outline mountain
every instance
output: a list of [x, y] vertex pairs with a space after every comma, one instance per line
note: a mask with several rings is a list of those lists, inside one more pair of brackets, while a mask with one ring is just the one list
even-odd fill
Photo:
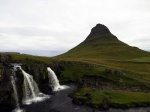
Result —
[[[121, 41], [115, 36], [114, 36], [106, 26], [101, 24], [97, 24], [91, 31], [85, 40], [75, 47], [67, 52], [54, 58], [62, 60], [70, 61], [70, 65], [67, 65], [64, 69], [62, 73], [63, 79], [67, 79], [75, 81], [80, 81], [82, 85], [78, 92], [74, 93], [73, 100], [74, 104], [83, 104], [88, 105], [95, 108], [99, 108], [108, 109], [109, 107], [116, 108], [127, 108], [137, 106], [143, 106], [144, 102], [149, 102], [145, 105], [149, 107], [150, 95], [150, 57], [150, 53], [142, 50], [136, 47], [129, 46], [129, 45]], [[138, 98], [144, 101], [136, 101]], [[78, 61], [78, 65], [73, 63]], [[147, 97], [142, 97], [142, 95]], [[131, 38], [130, 36], [127, 38]]]
[[150, 53], [139, 49], [140, 48], [130, 46], [125, 43], [121, 41], [115, 36], [114, 36], [106, 26], [101, 24], [97, 24], [94, 28], [92, 28], [90, 33], [84, 41], [77, 46], [67, 52], [63, 54], [58, 56], [58, 58], [64, 59], [73, 58], [80, 59], [84, 58], [93, 59], [117, 59], [121, 60], [123, 59], [127, 60], [131, 59], [135, 59], [143, 57], [149, 57], [150, 55]]

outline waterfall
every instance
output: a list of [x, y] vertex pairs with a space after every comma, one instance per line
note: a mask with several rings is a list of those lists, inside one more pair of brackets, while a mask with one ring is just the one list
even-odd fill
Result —
[[18, 66], [19, 69], [20, 67], [20, 71], [21, 70], [24, 77], [24, 89], [23, 93], [24, 93], [23, 103], [26, 104], [31, 104], [33, 102], [43, 101], [44, 99], [49, 98], [49, 95], [46, 95], [40, 92], [38, 87], [36, 83], [33, 78], [33, 76], [25, 72], [21, 67], [22, 66]]
[[49, 80], [51, 86], [53, 90], [56, 90], [60, 88], [59, 80], [58, 79], [54, 71], [49, 67], [47, 67]]
[[59, 91], [59, 90], [68, 88], [68, 86], [62, 85], [59, 84], [59, 81], [54, 71], [49, 67], [47, 67], [48, 74], [50, 86], [52, 87], [53, 91]]
[[16, 109], [12, 111], [15, 112], [24, 112], [24, 110], [20, 108], [20, 106], [18, 96], [18, 92], [17, 92], [15, 80], [16, 80], [16, 72], [15, 74], [16, 69], [14, 65], [13, 72], [13, 76], [11, 76], [11, 82], [13, 87], [15, 100], [16, 102]]
[[14, 110], [16, 110], [20, 109], [19, 100], [18, 99], [18, 95], [16, 87], [15, 81], [13, 76], [11, 76], [11, 82], [13, 86], [14, 94], [15, 99], [16, 103], [16, 109]]

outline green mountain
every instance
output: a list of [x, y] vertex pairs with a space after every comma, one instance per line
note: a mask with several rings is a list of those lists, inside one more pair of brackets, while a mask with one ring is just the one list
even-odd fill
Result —
[[150, 53], [139, 49], [140, 48], [130, 46], [126, 44], [121, 41], [109, 31], [109, 30], [106, 26], [101, 24], [97, 24], [94, 28], [92, 28], [91, 32], [85, 40], [77, 46], [65, 53], [57, 57], [60, 58], [66, 58], [66, 59], [70, 58], [75, 59], [73, 58], [80, 59], [86, 58], [91, 59], [116, 59], [120, 60], [124, 59], [127, 60], [132, 59], [136, 59], [144, 57], [150, 57]]
[[[95, 108], [101, 108], [106, 109], [110, 107], [121, 108], [127, 108], [137, 106], [148, 106], [150, 99], [150, 68], [150, 53], [142, 50], [136, 47], [129, 46], [129, 45], [121, 41], [109, 31], [109, 30], [106, 26], [101, 24], [97, 24], [94, 28], [92, 28], [91, 32], [85, 40], [77, 46], [65, 53], [61, 55], [55, 57], [54, 59], [58, 59], [72, 62], [77, 62], [81, 64], [68, 65], [62, 73], [65, 79], [76, 80], [80, 80], [83, 84], [82, 88], [73, 95], [73, 102], [77, 104], [85, 104]], [[85, 63], [89, 65], [83, 65], [82, 63]]]
[[[56, 59], [68, 61], [75, 61], [89, 64], [101, 67], [97, 69], [95, 69], [103, 72], [106, 70], [104, 69], [109, 69], [113, 71], [116, 70], [120, 70], [125, 72], [126, 76], [137, 80], [148, 85], [149, 85], [150, 75], [149, 76], [150, 70], [150, 52], [144, 51], [136, 47], [132, 47], [121, 41], [115, 36], [114, 36], [106, 26], [101, 24], [97, 24], [94, 28], [92, 28], [90, 33], [86, 39], [81, 43], [72, 49], [65, 53], [61, 55], [54, 57], [54, 59]], [[111, 77], [104, 74], [98, 73], [90, 73], [94, 76], [98, 76], [102, 75], [102, 76], [107, 78], [108, 79]], [[113, 76], [117, 78], [118, 79], [113, 81], [117, 82], [120, 76], [116, 75]], [[78, 76], [83, 76], [85, 74], [83, 69], [82, 75], [81, 74]], [[71, 70], [75, 71], [74, 68], [70, 69]], [[127, 82], [130, 80], [126, 79], [124, 80], [128, 80]], [[95, 71], [96, 70], [91, 70], [91, 71]]]

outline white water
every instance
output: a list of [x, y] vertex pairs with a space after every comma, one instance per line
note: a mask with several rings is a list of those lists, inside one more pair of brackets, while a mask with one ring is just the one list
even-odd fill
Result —
[[48, 74], [50, 86], [52, 87], [53, 91], [59, 91], [60, 90], [70, 88], [68, 86], [62, 85], [59, 84], [59, 81], [54, 71], [49, 67], [47, 67]]
[[20, 106], [18, 96], [18, 92], [17, 92], [15, 80], [16, 76], [15, 72], [16, 70], [15, 66], [14, 65], [13, 75], [15, 76], [11, 76], [11, 82], [13, 86], [14, 94], [15, 99], [16, 103], [16, 109], [11, 112], [24, 112], [24, 110], [20, 108]]
[[22, 66], [18, 66], [22, 72], [24, 77], [24, 93], [23, 104], [30, 104], [34, 102], [37, 102], [45, 100], [45, 99], [51, 97], [48, 95], [46, 95], [40, 92], [38, 87], [32, 76], [32, 75], [29, 74], [24, 71], [21, 67]]

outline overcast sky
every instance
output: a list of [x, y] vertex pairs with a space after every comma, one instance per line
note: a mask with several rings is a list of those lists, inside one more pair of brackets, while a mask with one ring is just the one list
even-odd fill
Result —
[[150, 51], [150, 0], [0, 0], [0, 51], [18, 51], [22, 53], [28, 53], [36, 55], [43, 55], [52, 56], [60, 54], [65, 52], [77, 45], [85, 39], [88, 35], [92, 27], [99, 23], [106, 25], [114, 35], [115, 35], [121, 40], [129, 44], [129, 45], [136, 46], [142, 49]]

